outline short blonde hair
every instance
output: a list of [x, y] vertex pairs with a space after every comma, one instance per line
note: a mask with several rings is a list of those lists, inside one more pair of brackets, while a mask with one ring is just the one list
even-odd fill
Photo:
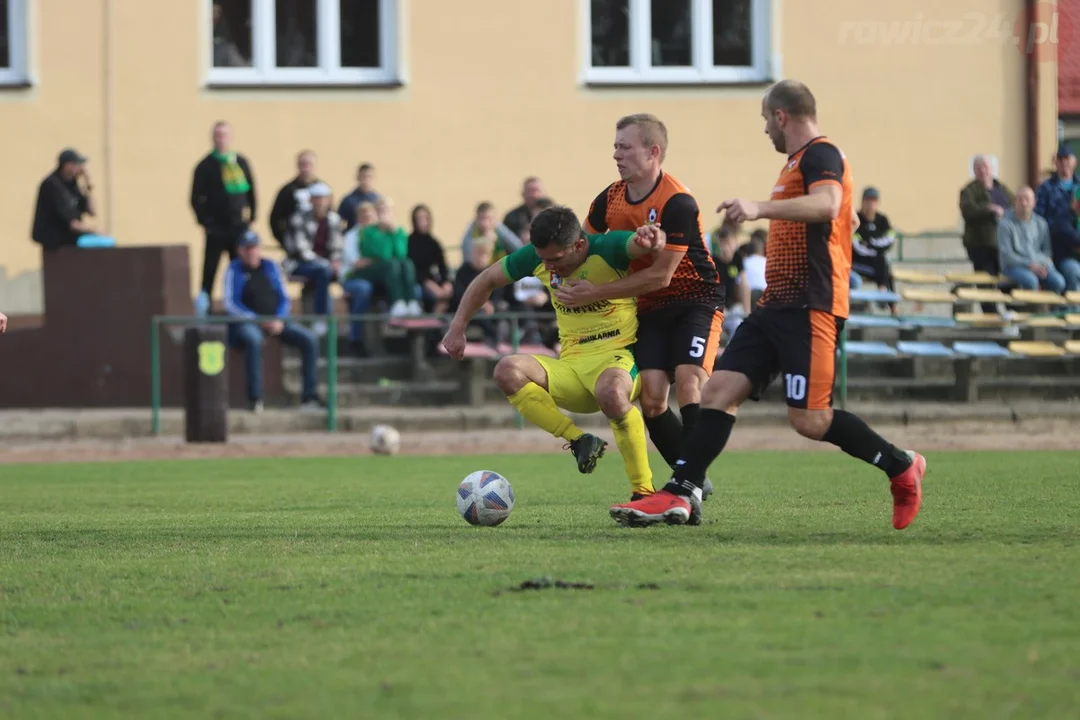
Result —
[[643, 142], [647, 148], [655, 145], [659, 146], [661, 163], [665, 159], [668, 146], [668, 133], [665, 125], [657, 116], [647, 113], [638, 113], [625, 116], [619, 119], [616, 124], [616, 129], [621, 130], [635, 125], [641, 132]]

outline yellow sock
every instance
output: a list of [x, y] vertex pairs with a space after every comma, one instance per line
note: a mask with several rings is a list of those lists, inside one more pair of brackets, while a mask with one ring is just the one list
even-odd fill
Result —
[[555, 436], [571, 442], [581, 437], [584, 433], [574, 424], [572, 420], [560, 411], [551, 395], [537, 384], [529, 382], [520, 390], [508, 398], [511, 404], [531, 423]]
[[610, 420], [610, 425], [613, 430], [616, 444], [622, 456], [627, 474], [634, 493], [648, 495], [653, 493], [652, 474], [648, 457], [648, 446], [643, 418], [637, 407], [632, 406], [630, 412], [620, 420]]

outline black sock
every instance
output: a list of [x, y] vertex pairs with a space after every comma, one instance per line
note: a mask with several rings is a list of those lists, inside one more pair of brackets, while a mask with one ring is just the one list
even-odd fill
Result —
[[834, 410], [832, 422], [823, 440], [837, 446], [846, 453], [884, 471], [891, 478], [903, 473], [911, 464], [911, 460], [906, 453], [891, 444], [875, 432], [858, 416], [842, 410]]
[[678, 418], [669, 407], [663, 414], [653, 417], [645, 417], [644, 421], [651, 440], [670, 468], [679, 458], [683, 443], [682, 433], [683, 427]]
[[665, 490], [682, 495], [690, 495], [695, 488], [701, 488], [708, 468], [724, 448], [731, 434], [736, 418], [732, 415], [720, 410], [706, 408], [701, 411], [692, 436], [685, 446], [683, 455], [676, 464], [672, 480], [665, 486]]
[[701, 408], [699, 403], [691, 403], [681, 407], [680, 412], [683, 427], [681, 437], [682, 447], [686, 447], [689, 440], [697, 423]]

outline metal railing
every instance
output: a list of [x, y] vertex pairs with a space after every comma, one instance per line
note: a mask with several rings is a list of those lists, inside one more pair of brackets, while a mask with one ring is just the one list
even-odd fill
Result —
[[[355, 315], [298, 315], [280, 318], [274, 316], [242, 317], [213, 315], [207, 316], [152, 316], [150, 329], [151, 357], [151, 428], [153, 436], [160, 435], [162, 402], [161, 397], [162, 378], [161, 373], [161, 329], [168, 326], [181, 326], [185, 327], [269, 322], [282, 320], [309, 327], [316, 323], [325, 323], [327, 327], [326, 339], [327, 351], [327, 431], [336, 432], [338, 422], [338, 348], [340, 336], [339, 323], [364, 322], [386, 323], [393, 320], [438, 320], [447, 325], [452, 318], [450, 314], [434, 314], [397, 318], [384, 314], [359, 314]], [[510, 322], [510, 345], [513, 352], [517, 352], [521, 345], [522, 333], [521, 324], [527, 322], [544, 322], [556, 320], [553, 312], [498, 312], [475, 317], [473, 321]], [[523, 427], [522, 418], [518, 416], [518, 425]], [[406, 327], [400, 327], [406, 334], [411, 330]]]

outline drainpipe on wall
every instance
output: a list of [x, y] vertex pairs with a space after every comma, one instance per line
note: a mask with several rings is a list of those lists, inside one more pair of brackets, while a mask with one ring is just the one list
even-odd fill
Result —
[[[1027, 169], [1027, 184], [1037, 188], [1040, 181], [1039, 136], [1039, 76], [1038, 63], [1034, 49], [1025, 47], [1026, 102]], [[1025, 32], [1029, 34], [1037, 21], [1036, 0], [1025, 0], [1024, 14], [1026, 21]], [[1021, 38], [1021, 43], [1025, 43], [1025, 38]]]
[[103, 123], [103, 146], [104, 160], [102, 189], [105, 201], [105, 222], [103, 228], [104, 235], [112, 235], [114, 213], [113, 170], [113, 144], [112, 140], [113, 128], [114, 92], [112, 67], [113, 63], [111, 33], [112, 0], [103, 0], [102, 63]]

